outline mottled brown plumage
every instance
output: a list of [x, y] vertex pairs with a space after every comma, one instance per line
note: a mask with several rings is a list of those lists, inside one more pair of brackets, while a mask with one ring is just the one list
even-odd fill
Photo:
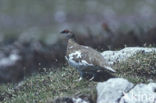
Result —
[[110, 72], [114, 72], [116, 71], [112, 69], [105, 61], [105, 60], [101, 54], [102, 53], [100, 53], [94, 49], [90, 47], [86, 46], [80, 45], [74, 41], [74, 35], [71, 31], [67, 30], [65, 30], [60, 33], [68, 34], [67, 35], [68, 41], [67, 46], [66, 57], [65, 55], [66, 59], [70, 65], [74, 67], [80, 72], [81, 76], [83, 75], [83, 72], [87, 72], [91, 71], [96, 72], [103, 70]]

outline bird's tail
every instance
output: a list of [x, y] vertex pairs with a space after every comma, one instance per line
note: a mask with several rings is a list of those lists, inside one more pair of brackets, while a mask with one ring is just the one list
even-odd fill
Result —
[[114, 69], [108, 66], [105, 66], [105, 70], [106, 69], [112, 72], [116, 72]]

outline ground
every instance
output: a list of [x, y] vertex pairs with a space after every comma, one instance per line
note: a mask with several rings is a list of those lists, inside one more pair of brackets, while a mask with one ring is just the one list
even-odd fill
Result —
[[114, 66], [117, 70], [117, 76], [126, 78], [130, 81], [134, 83], [139, 83], [141, 82], [146, 83], [152, 81], [150, 80], [155, 81], [156, 79], [155, 77], [156, 73], [156, 52], [151, 52], [147, 53], [143, 52], [140, 52], [135, 55], [130, 57], [125, 61], [120, 63], [115, 64]]
[[[54, 98], [66, 96], [72, 96], [76, 94], [91, 94], [95, 96], [96, 95], [95, 91], [96, 86], [96, 82], [91, 81], [83, 80], [79, 82], [77, 81], [79, 78], [78, 72], [74, 69], [70, 67], [64, 67], [60, 68], [54, 72], [47, 72], [40, 74], [35, 74], [32, 76], [25, 79], [21, 82], [17, 84], [4, 84], [0, 85], [0, 101], [3, 103], [22, 103], [20, 102], [27, 103], [33, 103], [31, 102], [43, 103], [49, 101], [53, 101]], [[115, 75], [118, 77], [123, 77], [134, 83], [147, 82], [152, 79], [154, 80], [155, 79], [154, 75], [156, 75], [156, 69], [155, 71], [156, 65], [156, 53], [154, 52], [149, 53], [145, 53], [141, 52], [143, 53], [137, 53], [137, 54], [133, 56], [128, 58], [125, 62], [117, 63], [114, 66], [118, 73]]]
[[93, 91], [95, 90], [96, 84], [95, 82], [90, 82], [85, 80], [79, 81], [81, 82], [75, 81], [79, 79], [79, 75], [77, 73], [75, 69], [68, 67], [64, 67], [62, 68], [56, 72], [47, 72], [43, 74], [38, 74], [30, 77], [26, 79], [18, 84], [4, 84], [0, 86], [0, 101], [2, 101], [8, 103], [23, 103], [27, 102], [28, 103], [32, 103], [36, 102], [39, 103], [43, 103], [48, 101], [52, 101], [55, 98], [65, 96], [71, 96], [74, 94], [79, 94], [83, 93], [89, 94]]

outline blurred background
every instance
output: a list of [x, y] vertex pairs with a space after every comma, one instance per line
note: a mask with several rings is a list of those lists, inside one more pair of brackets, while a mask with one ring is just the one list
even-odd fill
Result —
[[[156, 13], [156, 7], [155, 0], [90, 0], [0, 0], [0, 81], [16, 81], [28, 74], [31, 74], [32, 71], [43, 71], [47, 68], [56, 67], [60, 65], [65, 65], [64, 56], [66, 45], [60, 37], [59, 32], [64, 29], [69, 29], [73, 31], [77, 36], [77, 42], [81, 44], [90, 46], [100, 51], [109, 50], [120, 49], [126, 46], [155, 46], [156, 40]], [[13, 68], [15, 68], [15, 71], [21, 71], [18, 73], [12, 72]], [[8, 74], [7, 77], [1, 74]], [[16, 77], [13, 80], [12, 76]]]
[[77, 31], [83, 34], [88, 34], [88, 29], [94, 34], [99, 34], [102, 30], [102, 24], [104, 23], [108, 25], [110, 29], [114, 32], [120, 32], [118, 31], [127, 32], [133, 30], [138, 33], [140, 28], [144, 30], [148, 30], [156, 25], [155, 18], [156, 7], [154, 1], [155, 0], [115, 0], [117, 1], [111, 0], [76, 0], [78, 1], [72, 0], [16, 0], [12, 1], [10, 0], [0, 0], [0, 28], [1, 42], [4, 39], [19, 37], [21, 38], [24, 37], [25, 39], [32, 38], [44, 40], [45, 42], [50, 44], [56, 42], [56, 38], [57, 38], [60, 31], [65, 28], [68, 28], [72, 30]]

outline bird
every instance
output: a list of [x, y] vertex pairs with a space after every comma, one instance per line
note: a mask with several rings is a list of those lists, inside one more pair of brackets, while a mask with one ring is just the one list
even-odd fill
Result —
[[83, 79], [82, 78], [89, 74], [90, 75], [91, 75], [89, 79], [89, 80], [93, 80], [96, 76], [96, 73], [102, 72], [104, 71], [106, 73], [112, 73], [116, 72], [111, 66], [107, 64], [104, 58], [101, 53], [94, 49], [88, 46], [78, 44], [75, 39], [75, 34], [71, 31], [67, 29], [66, 29], [62, 31], [61, 30], [61, 34], [65, 34], [65, 36], [67, 39], [67, 46], [65, 58], [70, 66], [76, 68], [80, 74], [80, 78], [79, 81]]

